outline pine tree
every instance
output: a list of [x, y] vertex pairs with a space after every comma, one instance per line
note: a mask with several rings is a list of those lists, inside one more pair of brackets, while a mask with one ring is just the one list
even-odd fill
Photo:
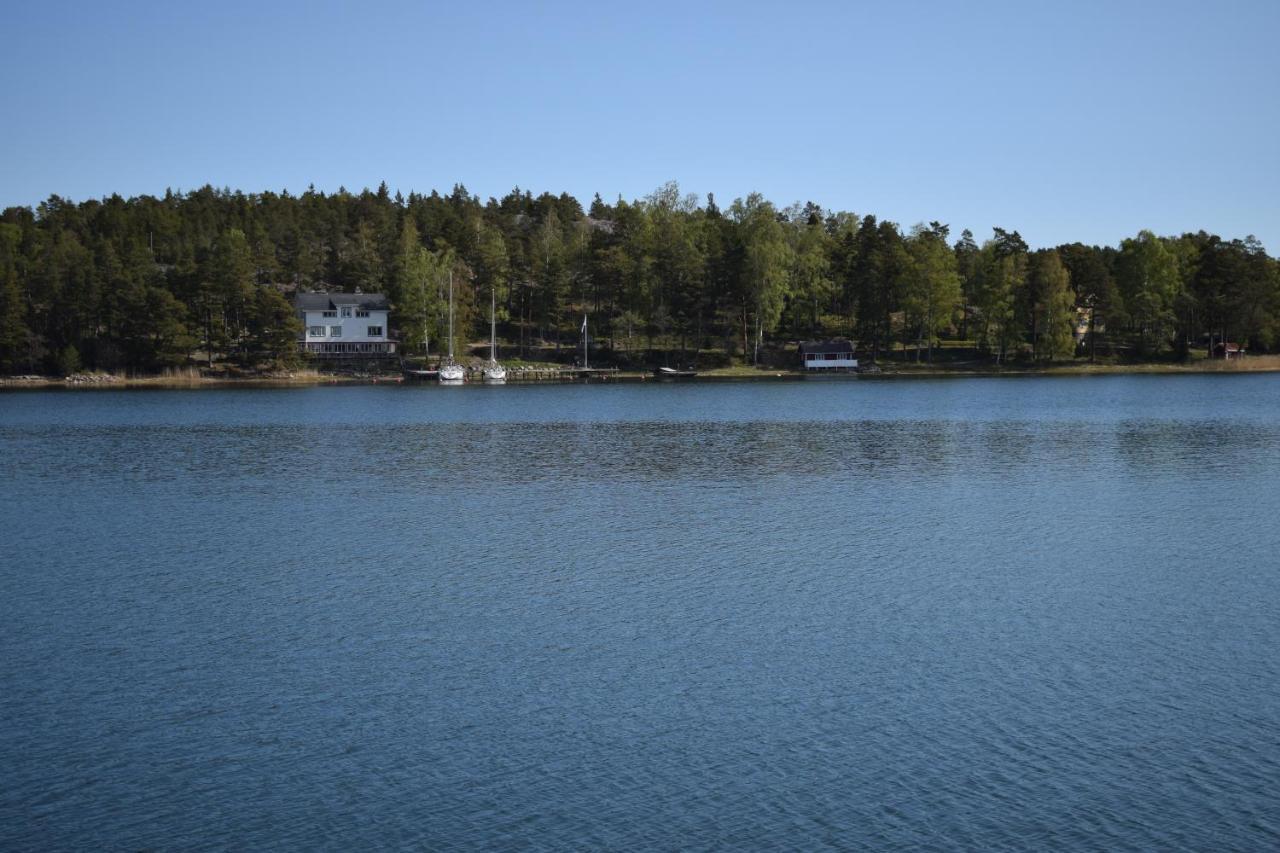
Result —
[[31, 332], [26, 323], [27, 313], [25, 299], [19, 284], [18, 259], [20, 250], [21, 230], [15, 225], [4, 223], [0, 225], [0, 373], [14, 373], [28, 365]]

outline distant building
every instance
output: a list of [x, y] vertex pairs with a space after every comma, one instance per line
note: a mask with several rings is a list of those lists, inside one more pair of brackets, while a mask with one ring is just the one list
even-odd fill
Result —
[[390, 338], [388, 322], [389, 300], [382, 294], [357, 293], [300, 293], [295, 296], [294, 305], [304, 327], [299, 343], [303, 352], [325, 359], [372, 359], [392, 357], [396, 352], [396, 342]]
[[1081, 347], [1085, 344], [1087, 336], [1090, 330], [1090, 326], [1092, 318], [1092, 308], [1086, 307], [1078, 307], [1076, 310], [1076, 316], [1073, 333], [1076, 345]]
[[807, 370], [820, 370], [857, 369], [858, 362], [854, 355], [854, 348], [852, 342], [845, 340], [836, 340], [832, 341], [821, 341], [801, 342], [800, 353], [803, 366]]
[[1246, 351], [1245, 347], [1237, 343], [1231, 342], [1222, 342], [1215, 345], [1213, 351], [1214, 357], [1226, 360], [1238, 358], [1242, 357]]
[[1106, 324], [1100, 320], [1094, 324], [1093, 307], [1077, 307], [1076, 312], [1076, 317], [1074, 329], [1074, 338], [1078, 346], [1084, 346], [1090, 333], [1097, 335], [1106, 334]]

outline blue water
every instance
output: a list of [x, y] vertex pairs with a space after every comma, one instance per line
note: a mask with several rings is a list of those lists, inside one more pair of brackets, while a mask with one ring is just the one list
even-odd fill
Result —
[[0, 849], [512, 849], [1274, 849], [1280, 846], [1280, 375], [466, 388], [336, 387], [290, 390], [21, 392], [0, 395]]

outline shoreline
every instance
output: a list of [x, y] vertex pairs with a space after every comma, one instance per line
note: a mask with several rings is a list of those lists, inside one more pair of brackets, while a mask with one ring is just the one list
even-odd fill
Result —
[[[1104, 376], [1111, 375], [1232, 375], [1280, 372], [1280, 356], [1257, 356], [1236, 362], [1202, 360], [1185, 363], [1073, 364], [1039, 366], [975, 365], [882, 364], [879, 373], [816, 374], [794, 369], [721, 368], [701, 372], [695, 377], [676, 380], [682, 383], [741, 381], [822, 380], [929, 378]], [[354, 376], [300, 371], [256, 376], [228, 376], [170, 375], [126, 377], [103, 373], [77, 374], [66, 378], [29, 375], [0, 378], [0, 390], [44, 389], [128, 389], [151, 388], [174, 390], [242, 387], [283, 388], [327, 385], [432, 384], [409, 381], [397, 374]], [[670, 382], [655, 378], [650, 372], [620, 371], [611, 377], [599, 382]], [[566, 381], [549, 379], [517, 379], [507, 384], [538, 384]]]

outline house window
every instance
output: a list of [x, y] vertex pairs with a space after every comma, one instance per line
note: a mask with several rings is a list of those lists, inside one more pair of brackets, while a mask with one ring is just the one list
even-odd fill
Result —
[[367, 336], [372, 337], [379, 337], [383, 335], [383, 327], [379, 325], [377, 326], [368, 326], [367, 332]]
[[365, 310], [357, 310], [355, 316], [358, 318], [367, 318], [370, 316], [369, 311]]
[[322, 312], [322, 318], [333, 318], [337, 317], [337, 311], [327, 310]]
[[341, 316], [344, 318], [350, 318], [352, 315], [352, 307], [341, 307]]
[[329, 337], [335, 338], [342, 337], [342, 325], [335, 325], [330, 327]]
[[313, 337], [324, 337], [326, 326], [311, 326], [308, 331], [309, 335]]

